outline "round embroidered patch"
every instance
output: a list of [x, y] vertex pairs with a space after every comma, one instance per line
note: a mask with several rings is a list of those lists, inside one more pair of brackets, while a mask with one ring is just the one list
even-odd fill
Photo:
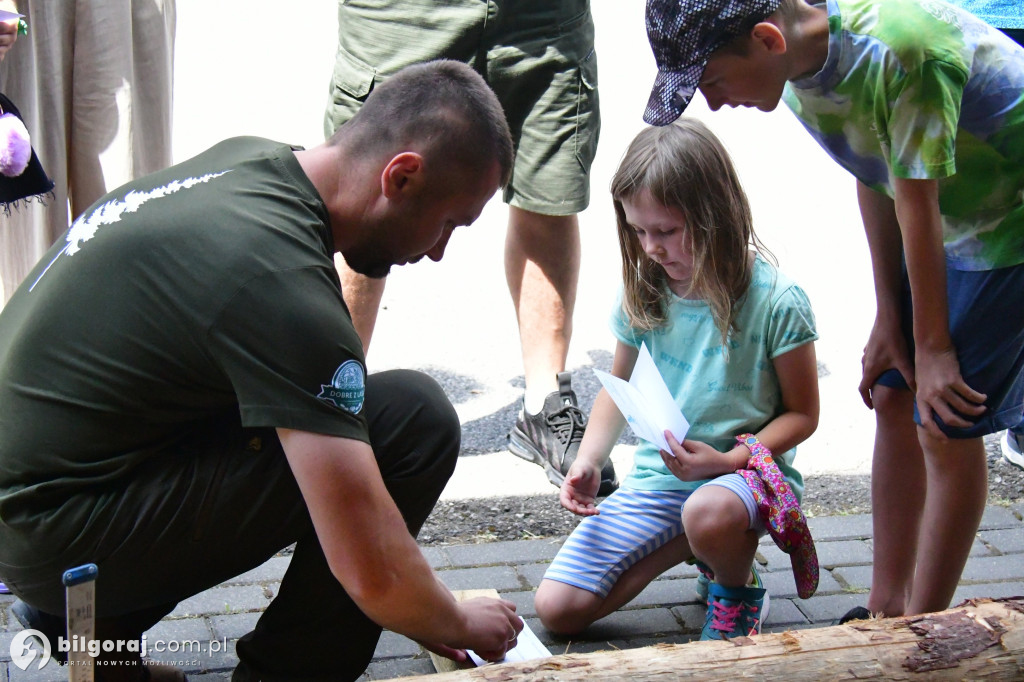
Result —
[[320, 394], [316, 397], [354, 414], [362, 410], [365, 393], [365, 372], [362, 366], [358, 361], [350, 359], [341, 364], [334, 373], [330, 385], [322, 385]]

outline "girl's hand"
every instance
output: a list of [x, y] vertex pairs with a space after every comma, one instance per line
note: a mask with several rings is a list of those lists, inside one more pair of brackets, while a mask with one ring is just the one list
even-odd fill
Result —
[[601, 467], [585, 463], [578, 458], [570, 467], [560, 488], [559, 499], [562, 506], [575, 514], [586, 516], [600, 514], [594, 502], [600, 485]]
[[660, 453], [664, 462], [672, 474], [684, 481], [694, 481], [712, 478], [735, 470], [732, 460], [726, 454], [719, 451], [707, 444], [699, 441], [685, 440], [681, 445], [669, 431], [665, 431], [665, 437], [672, 450], [671, 454], [661, 449]]

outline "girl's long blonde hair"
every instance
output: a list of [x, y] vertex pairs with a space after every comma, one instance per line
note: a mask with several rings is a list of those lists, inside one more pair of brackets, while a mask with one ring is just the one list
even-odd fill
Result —
[[717, 137], [699, 120], [683, 116], [671, 125], [646, 128], [635, 137], [623, 157], [611, 183], [622, 261], [624, 287], [623, 308], [631, 326], [647, 331], [664, 326], [667, 321], [668, 282], [665, 270], [646, 255], [633, 228], [627, 223], [622, 202], [646, 190], [659, 204], [679, 210], [684, 219], [683, 239], [688, 240], [693, 257], [693, 274], [688, 295], [707, 301], [725, 344], [731, 331], [736, 333], [736, 304], [749, 287], [753, 269], [750, 249], [767, 253], [754, 232], [749, 204], [729, 155]]

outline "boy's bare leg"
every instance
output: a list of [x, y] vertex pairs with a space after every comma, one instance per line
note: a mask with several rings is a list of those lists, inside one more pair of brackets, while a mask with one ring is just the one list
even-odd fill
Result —
[[924, 458], [918, 438], [918, 428], [913, 419], [913, 394], [908, 390], [876, 385], [871, 392], [877, 421], [871, 477], [873, 532], [873, 557], [872, 584], [867, 606], [869, 611], [889, 617], [903, 615], [910, 600], [917, 557], [917, 542], [925, 500], [926, 480]]
[[363, 345], [364, 353], [368, 352], [371, 339], [386, 283], [386, 278], [371, 278], [357, 273], [349, 268], [341, 253], [335, 255], [335, 265], [341, 281], [343, 297], [351, 315], [354, 327]]
[[690, 558], [692, 554], [685, 535], [680, 535], [659, 548], [624, 572], [605, 598], [581, 588], [552, 580], [542, 580], [535, 597], [535, 609], [545, 627], [552, 632], [569, 635], [578, 633], [594, 622], [616, 611], [633, 599], [656, 578], [667, 570]]
[[908, 615], [944, 610], [949, 607], [975, 538], [987, 500], [988, 480], [984, 446], [982, 438], [941, 440], [919, 429], [927, 473], [927, 492], [917, 548], [917, 570], [913, 584], [912, 597], [906, 611]]
[[580, 265], [580, 240], [577, 215], [547, 216], [510, 206], [505, 248], [505, 268], [508, 287], [517, 315], [527, 391], [541, 397], [558, 390], [556, 374], [564, 370], [572, 333], [572, 322]]

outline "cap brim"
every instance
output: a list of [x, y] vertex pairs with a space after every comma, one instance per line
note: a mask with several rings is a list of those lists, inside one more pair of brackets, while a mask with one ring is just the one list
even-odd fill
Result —
[[663, 126], [672, 123], [683, 113], [695, 93], [706, 66], [706, 62], [702, 61], [677, 71], [659, 71], [654, 84], [642, 119], [650, 125]]

